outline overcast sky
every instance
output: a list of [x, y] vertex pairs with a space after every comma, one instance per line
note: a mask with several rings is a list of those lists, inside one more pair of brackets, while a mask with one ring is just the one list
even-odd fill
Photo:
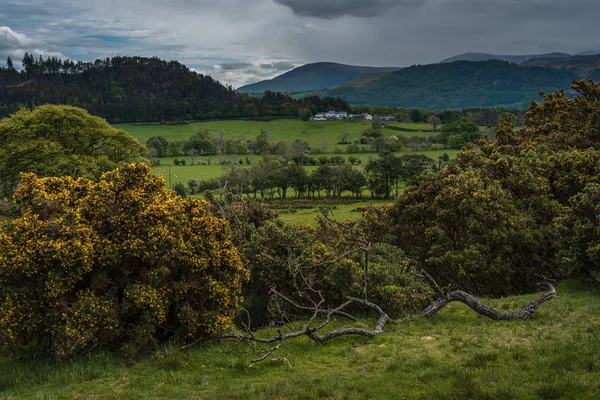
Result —
[[0, 65], [10, 55], [18, 68], [24, 52], [88, 61], [115, 55], [156, 56], [167, 60], [175, 59], [200, 72], [207, 74], [235, 87], [275, 76], [302, 64], [321, 61], [374, 66], [403, 66], [432, 63], [463, 52], [483, 52], [499, 54], [526, 54], [558, 51], [572, 53], [600, 49], [600, 0], [252, 0], [0, 0]]

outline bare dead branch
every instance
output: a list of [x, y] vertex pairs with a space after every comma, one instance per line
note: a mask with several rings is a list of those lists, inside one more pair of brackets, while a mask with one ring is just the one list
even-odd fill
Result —
[[279, 332], [281, 338], [279, 343], [275, 346], [271, 348], [264, 354], [260, 357], [252, 360], [249, 366], [249, 368], [251, 368], [257, 363], [264, 360], [270, 356], [282, 346], [285, 340], [281, 335], [281, 332]]
[[434, 315], [449, 303], [457, 301], [465, 304], [476, 312], [493, 320], [503, 320], [526, 319], [531, 317], [541, 304], [551, 299], [556, 297], [556, 290], [552, 284], [547, 283], [549, 291], [531, 302], [519, 313], [501, 312], [484, 304], [479, 300], [470, 294], [463, 291], [453, 291], [448, 293], [440, 287], [431, 276], [422, 270], [421, 277], [427, 280], [433, 288], [440, 296], [438, 300], [429, 306], [418, 315], [421, 317], [429, 317]]

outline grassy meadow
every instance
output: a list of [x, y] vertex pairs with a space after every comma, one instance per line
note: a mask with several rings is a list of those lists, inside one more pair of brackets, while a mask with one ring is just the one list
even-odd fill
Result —
[[322, 209], [326, 209], [330, 211], [330, 216], [339, 221], [356, 220], [360, 218], [365, 208], [370, 206], [379, 207], [389, 204], [392, 200], [383, 200], [379, 199], [369, 200], [337, 199], [339, 200], [309, 200], [289, 201], [275, 202], [269, 203], [270, 208], [279, 214], [280, 219], [291, 224], [303, 224], [316, 225], [316, 221], [315, 217], [320, 213]]
[[[118, 128], [122, 129], [143, 141], [153, 136], [162, 136], [169, 140], [186, 140], [201, 128], [214, 133], [223, 133], [228, 136], [235, 137], [242, 137], [246, 140], [253, 140], [258, 136], [262, 129], [266, 129], [269, 133], [269, 140], [273, 142], [301, 139], [306, 141], [312, 147], [319, 148], [325, 153], [334, 153], [336, 146], [343, 150], [346, 145], [337, 145], [341, 134], [345, 132], [349, 133], [349, 139], [360, 138], [362, 132], [371, 127], [372, 123], [368, 121], [321, 121], [305, 122], [298, 119], [279, 119], [270, 121], [234, 120], [226, 120], [198, 122], [182, 125], [172, 125], [152, 124], [148, 125], [126, 124], [114, 125]], [[384, 136], [418, 136], [430, 132], [412, 132], [387, 129], [382, 129]], [[433, 126], [429, 124], [395, 123], [396, 126], [412, 129], [432, 130]]]
[[[290, 364], [266, 361], [247, 368], [254, 354], [246, 345], [232, 341], [205, 343], [184, 351], [168, 346], [132, 361], [111, 353], [95, 352], [82, 359], [54, 363], [0, 359], [0, 399], [371, 399], [600, 399], [600, 289], [588, 287], [576, 282], [565, 282], [557, 286], [558, 297], [542, 305], [533, 319], [520, 321], [493, 321], [474, 313], [463, 304], [450, 304], [433, 319], [407, 321], [388, 326], [383, 334], [373, 339], [345, 336], [319, 346], [306, 338], [287, 341], [274, 357], [286, 357]], [[519, 310], [536, 295], [527, 295], [485, 301], [493, 306], [505, 310]], [[373, 325], [373, 320], [364, 319], [364, 325]], [[336, 327], [349, 323], [339, 320]]]

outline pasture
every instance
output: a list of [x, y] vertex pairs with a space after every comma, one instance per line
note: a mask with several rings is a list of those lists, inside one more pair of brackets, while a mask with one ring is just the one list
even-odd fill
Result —
[[[575, 282], [565, 282], [557, 286], [558, 297], [540, 307], [532, 320], [493, 321], [473, 312], [463, 304], [450, 304], [433, 319], [409, 320], [388, 326], [384, 333], [372, 339], [347, 336], [319, 345], [305, 337], [287, 341], [274, 357], [287, 357], [289, 364], [266, 361], [248, 369], [249, 360], [256, 356], [247, 345], [235, 341], [205, 342], [184, 352], [173, 346], [164, 346], [133, 361], [114, 353], [96, 351], [84, 358], [58, 362], [0, 359], [0, 399], [11, 399], [326, 399], [599, 399], [600, 392], [600, 290]], [[525, 295], [484, 301], [492, 306], [504, 310], [519, 310], [536, 295]], [[352, 323], [340, 319], [334, 327]], [[365, 326], [373, 326], [372, 319], [364, 319]]]
[[[346, 145], [337, 145], [341, 134], [345, 132], [349, 134], [348, 141], [360, 137], [362, 132], [372, 127], [371, 121], [323, 121], [305, 122], [298, 119], [279, 119], [270, 121], [234, 120], [227, 120], [196, 122], [183, 125], [167, 125], [151, 124], [147, 125], [127, 124], [113, 125], [135, 136], [143, 142], [154, 136], [164, 136], [168, 141], [181, 140], [186, 140], [197, 131], [203, 129], [215, 134], [223, 133], [227, 137], [242, 137], [246, 140], [254, 140], [263, 129], [269, 131], [269, 141], [276, 143], [280, 141], [294, 140], [299, 139], [304, 140], [312, 147], [321, 149], [325, 153], [334, 153], [336, 146], [343, 150]], [[387, 137], [394, 135], [407, 137], [429, 135], [429, 132], [406, 132], [383, 128], [382, 133]], [[422, 129], [424, 131], [432, 130], [433, 126], [429, 124], [395, 123], [396, 126], [414, 130]]]

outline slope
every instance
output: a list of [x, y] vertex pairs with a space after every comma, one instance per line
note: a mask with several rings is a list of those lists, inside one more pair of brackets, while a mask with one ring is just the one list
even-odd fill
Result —
[[533, 66], [552, 67], [550, 68], [565, 69], [571, 71], [583, 78], [591, 78], [595, 80], [600, 80], [600, 54], [595, 54], [586, 56], [582, 55], [560, 58], [545, 58], [527, 61], [524, 65]]
[[502, 61], [492, 60], [481, 62], [456, 61], [458, 62], [408, 67], [391, 73], [365, 84], [359, 80], [346, 83], [322, 92], [324, 95], [341, 97], [353, 104], [366, 104], [374, 106], [392, 106], [438, 110], [477, 107], [498, 107], [525, 108], [531, 100], [540, 99], [539, 92], [551, 92], [555, 90], [569, 87], [571, 80], [579, 78], [574, 72], [550, 68], [520, 66]]
[[323, 62], [319, 62], [302, 66], [269, 80], [263, 81], [238, 88], [236, 92], [245, 93], [262, 93], [266, 91], [285, 92], [301, 92], [319, 90], [327, 88], [353, 79], [364, 74], [373, 74], [396, 71], [400, 68], [351, 66], [342, 64]]

